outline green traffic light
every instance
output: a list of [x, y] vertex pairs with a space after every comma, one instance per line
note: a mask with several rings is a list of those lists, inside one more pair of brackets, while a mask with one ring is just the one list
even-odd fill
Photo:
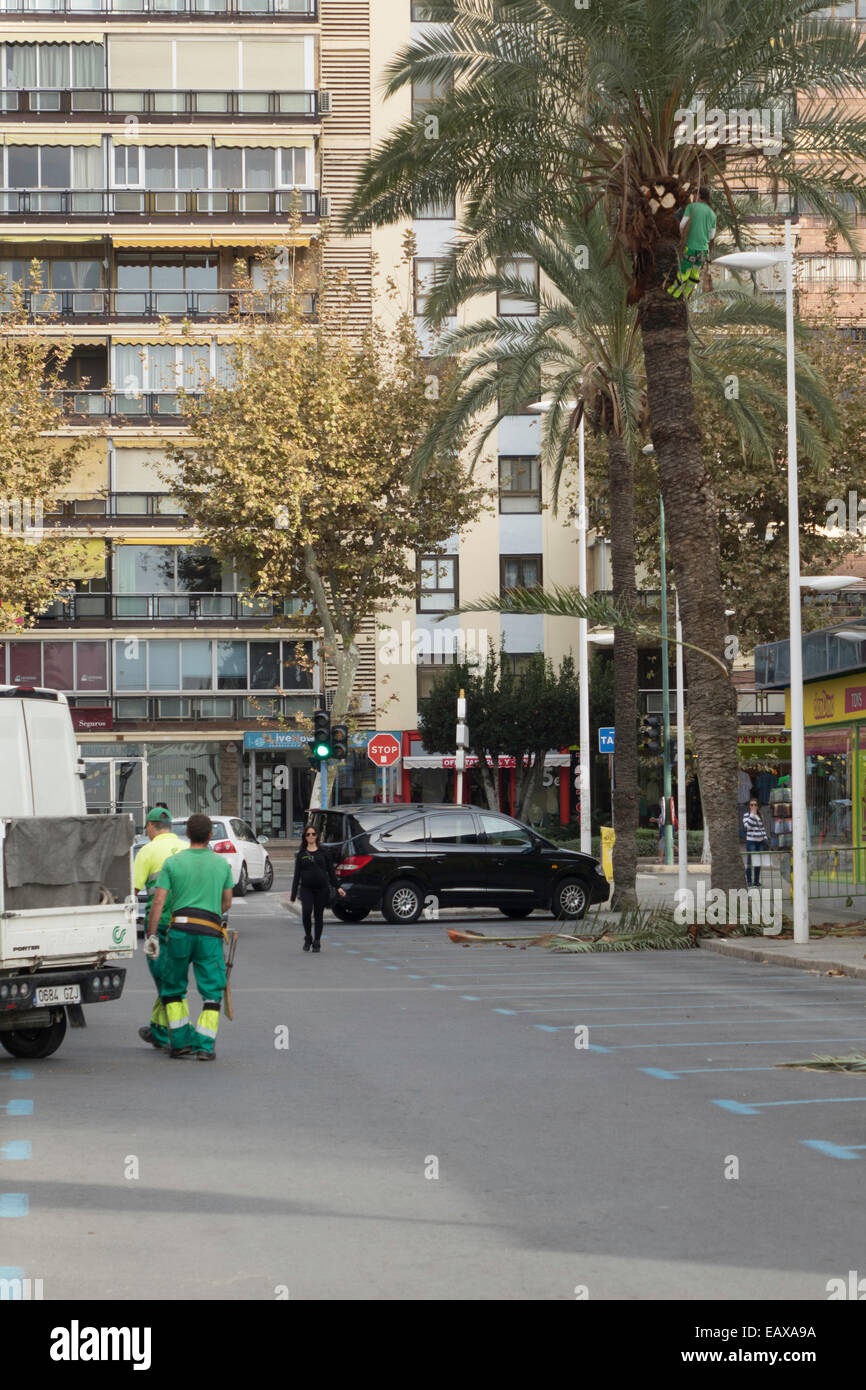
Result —
[[330, 747], [324, 743], [316, 744], [315, 751], [315, 756], [320, 759], [327, 759], [330, 755]]

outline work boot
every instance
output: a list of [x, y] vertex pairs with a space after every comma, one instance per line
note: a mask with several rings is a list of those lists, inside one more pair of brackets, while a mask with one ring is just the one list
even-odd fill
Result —
[[161, 1044], [155, 1038], [149, 1025], [138, 1029], [138, 1034], [142, 1041], [151, 1045], [156, 1048], [160, 1048]]
[[211, 1061], [215, 1060], [215, 1050], [208, 1051], [200, 1050], [196, 1054], [197, 1060], [204, 1060]]
[[196, 1055], [196, 1049], [190, 1046], [176, 1049], [171, 1049], [169, 1054], [172, 1058], [187, 1059], [194, 1059]]

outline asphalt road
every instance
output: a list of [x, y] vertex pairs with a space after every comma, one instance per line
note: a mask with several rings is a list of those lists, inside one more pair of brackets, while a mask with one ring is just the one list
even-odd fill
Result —
[[827, 1299], [826, 1281], [866, 1269], [861, 1213], [866, 1139], [866, 1077], [777, 1070], [777, 1063], [866, 1045], [865, 985], [695, 952], [554, 957], [542, 951], [454, 947], [439, 922], [394, 929], [377, 919], [353, 926], [329, 921], [321, 956], [301, 953], [301, 929], [279, 904], [277, 890], [236, 903], [231, 922], [242, 932], [234, 983], [235, 1023], [222, 1020], [215, 1065], [173, 1061], [141, 1044], [135, 1031], [150, 1013], [152, 994], [145, 961], [137, 956], [122, 1001], [88, 1009], [89, 1028], [69, 1033], [59, 1053], [41, 1064], [0, 1059], [0, 1272], [42, 1279], [45, 1299], [573, 1299], [584, 1288], [591, 1299]]

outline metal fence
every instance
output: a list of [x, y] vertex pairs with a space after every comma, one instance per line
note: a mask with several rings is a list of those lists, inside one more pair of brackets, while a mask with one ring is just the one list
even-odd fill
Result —
[[[807, 850], [807, 868], [810, 899], [830, 899], [866, 896], [866, 845], [812, 847]], [[743, 860], [747, 871], [759, 872], [759, 887], [769, 889], [781, 889], [784, 899], [790, 899], [792, 884], [791, 849], [771, 849], [749, 854], [743, 849]]]

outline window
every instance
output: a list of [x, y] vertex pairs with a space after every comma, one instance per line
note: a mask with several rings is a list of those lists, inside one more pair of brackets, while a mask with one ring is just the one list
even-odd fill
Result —
[[250, 690], [276, 690], [280, 685], [280, 641], [250, 643]]
[[311, 642], [302, 642], [282, 641], [282, 674], [281, 687], [286, 690], [305, 689], [312, 689], [313, 681], [313, 671], [312, 664], [313, 650]]
[[475, 823], [472, 815], [466, 812], [456, 811], [429, 816], [428, 820], [430, 844], [434, 847], [443, 844], [477, 844], [478, 840]]
[[123, 402], [136, 402], [142, 392], [174, 394], [182, 389], [191, 392], [201, 391], [213, 377], [222, 384], [230, 384], [231, 349], [229, 345], [204, 343], [179, 345], [169, 344], [122, 343], [113, 347], [113, 379], [116, 391], [124, 395], [117, 407], [125, 413], [140, 413], [140, 408], [125, 407]]
[[511, 280], [518, 280], [532, 289], [532, 297], [525, 297], [508, 290], [500, 290], [497, 296], [497, 313], [501, 316], [538, 316], [538, 270], [534, 259], [523, 257], [517, 257], [500, 262], [498, 269], [500, 276], [507, 277]]
[[413, 80], [412, 87], [412, 116], [423, 116], [435, 104], [447, 96], [451, 90], [452, 84], [450, 79], [430, 79]]
[[537, 456], [499, 456], [499, 513], [539, 513], [541, 508], [540, 461]]
[[458, 560], [456, 556], [421, 556], [418, 563], [418, 597], [417, 608], [419, 612], [447, 612], [456, 607], [458, 600]]
[[[235, 579], [230, 563], [223, 564], [202, 546], [119, 545], [117, 549], [116, 593], [120, 595], [146, 595], [200, 593], [205, 594], [235, 592]], [[136, 610], [130, 609], [124, 615], [133, 617]], [[119, 617], [125, 613], [119, 610]]]
[[542, 584], [542, 555], [537, 555], [500, 556], [500, 587], [502, 595], [512, 589], [533, 588]]
[[414, 312], [416, 316], [424, 315], [427, 311], [427, 304], [429, 296], [437, 281], [441, 278], [446, 262], [442, 259], [416, 258], [414, 262]]
[[[3, 47], [2, 76], [5, 89], [49, 89], [51, 94], [73, 88], [103, 88], [105, 84], [105, 57], [102, 43], [6, 43]], [[45, 100], [49, 93], [42, 91], [40, 96], [37, 110], [59, 109], [59, 105]]]
[[437, 10], [441, 10], [441, 6], [434, 3], [423, 3], [422, 0], [411, 0], [411, 17], [412, 21], [417, 22], [434, 21], [437, 17]]
[[419, 817], [382, 834], [382, 840], [388, 843], [412, 846], [419, 849], [423, 849], [425, 840], [425, 817]]
[[38, 686], [42, 684], [42, 659], [41, 644], [37, 642], [19, 642], [9, 643], [9, 684], [14, 685], [31, 685]]
[[247, 673], [247, 643], [240, 641], [217, 641], [217, 685], [219, 690], [244, 690], [248, 688]]
[[518, 653], [500, 652], [500, 660], [502, 669], [517, 675], [525, 673], [532, 663], [536, 662], [543, 654], [537, 651], [529, 653]]
[[456, 655], [452, 657], [443, 656], [442, 660], [433, 663], [417, 665], [417, 698], [420, 702], [431, 694], [436, 684], [442, 677], [447, 668], [455, 663]]
[[482, 832], [487, 844], [507, 846], [530, 847], [533, 843], [529, 834], [518, 825], [494, 814], [479, 813]]
[[[221, 711], [233, 711], [234, 703], [229, 692], [247, 690], [273, 690], [279, 688], [279, 642], [271, 643], [198, 639], [127, 639], [116, 639], [114, 646], [115, 687], [120, 692], [153, 692], [160, 695], [195, 691], [227, 693], [216, 697], [208, 704], [209, 714], [192, 717], [218, 717]], [[101, 648], [100, 652], [87, 653], [87, 665], [77, 650], [78, 688], [100, 685], [105, 688], [106, 643], [76, 643], [76, 648]], [[39, 644], [28, 644], [36, 647], [36, 658], [30, 655], [30, 668], [26, 667], [17, 652], [13, 670], [20, 670], [22, 684], [28, 668], [33, 672], [39, 653]], [[250, 717], [262, 716], [271, 702], [261, 701], [261, 708], [247, 710]], [[195, 709], [205, 708], [200, 701], [195, 703]], [[163, 700], [164, 712], [169, 712], [169, 705]], [[289, 646], [286, 642], [283, 653], [288, 653]]]

